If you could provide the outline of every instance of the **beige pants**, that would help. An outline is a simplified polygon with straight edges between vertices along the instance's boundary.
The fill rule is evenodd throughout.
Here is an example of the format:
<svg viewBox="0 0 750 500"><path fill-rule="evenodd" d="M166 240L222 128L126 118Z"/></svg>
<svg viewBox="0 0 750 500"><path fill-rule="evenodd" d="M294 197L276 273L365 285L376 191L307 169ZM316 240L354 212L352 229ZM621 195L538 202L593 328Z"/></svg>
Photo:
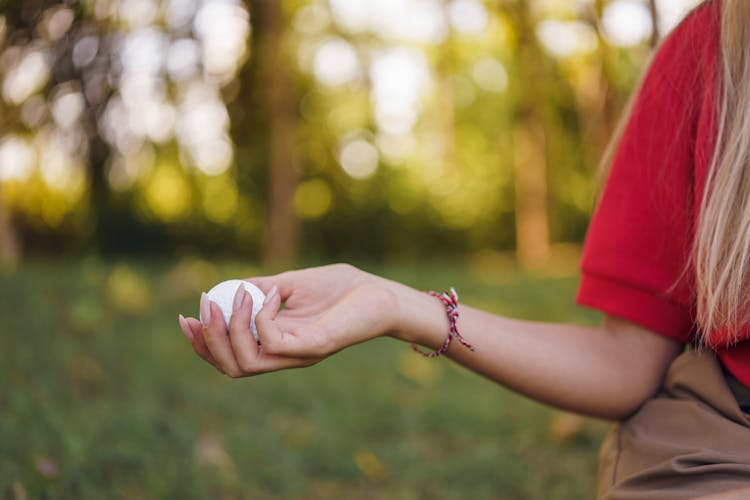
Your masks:
<svg viewBox="0 0 750 500"><path fill-rule="evenodd" d="M743 412L750 403L750 390L724 374L721 367L712 352L689 350L679 356L670 367L661 392L642 406L632 417L616 426L603 442L600 459L598 498L610 500L619 499L683 499L750 485L750 415Z"/></svg>

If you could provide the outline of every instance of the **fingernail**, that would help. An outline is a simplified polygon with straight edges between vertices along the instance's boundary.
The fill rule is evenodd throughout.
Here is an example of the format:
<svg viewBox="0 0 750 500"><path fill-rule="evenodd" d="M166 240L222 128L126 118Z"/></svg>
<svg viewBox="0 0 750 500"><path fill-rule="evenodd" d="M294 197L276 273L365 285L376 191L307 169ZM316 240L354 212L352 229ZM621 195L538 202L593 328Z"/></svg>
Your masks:
<svg viewBox="0 0 750 500"><path fill-rule="evenodd" d="M266 296L264 301L264 305L268 304L273 298L277 292L277 287L278 286L274 285Z"/></svg>
<svg viewBox="0 0 750 500"><path fill-rule="evenodd" d="M238 287L233 300L233 311L237 311L242 307L244 300L244 285L237 286Z"/></svg>
<svg viewBox="0 0 750 500"><path fill-rule="evenodd" d="M193 335L186 320L185 319L181 313L178 317L179 322L181 329L187 338L192 342L193 338Z"/></svg>
<svg viewBox="0 0 750 500"><path fill-rule="evenodd" d="M201 295L200 304L200 308L201 320L204 324L208 324L210 321L210 315L211 315L209 303L207 296L204 291Z"/></svg>
<svg viewBox="0 0 750 500"><path fill-rule="evenodd" d="M243 308L248 304L251 302L252 298L249 292L245 291L244 290L240 307Z"/></svg>

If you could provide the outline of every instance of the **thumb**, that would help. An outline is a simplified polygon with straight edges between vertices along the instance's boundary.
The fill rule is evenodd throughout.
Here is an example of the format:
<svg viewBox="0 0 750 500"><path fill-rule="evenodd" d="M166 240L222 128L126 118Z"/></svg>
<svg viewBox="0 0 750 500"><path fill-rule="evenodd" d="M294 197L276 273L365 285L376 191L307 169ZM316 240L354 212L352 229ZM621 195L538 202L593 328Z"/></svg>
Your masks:
<svg viewBox="0 0 750 500"><path fill-rule="evenodd" d="M262 317L272 321L275 319L280 309L281 303L281 297L278 289L275 284L269 291L265 297L261 310L256 314L256 325L258 318Z"/></svg>
<svg viewBox="0 0 750 500"><path fill-rule="evenodd" d="M261 347L265 353L283 357L294 357L301 358L318 357L325 354L321 347L310 343L306 338L312 338L316 336L300 336L290 331L283 331L275 320L281 304L281 298L277 290L272 289L267 296L262 309L256 316L255 321Z"/></svg>
<svg viewBox="0 0 750 500"><path fill-rule="evenodd" d="M254 321L258 334L260 344L264 347L264 350L268 351L267 344L275 344L275 339L280 339L282 334L278 326L274 321L277 315L281 305L281 299L276 286L274 286L269 291L265 298L262 308L257 314Z"/></svg>

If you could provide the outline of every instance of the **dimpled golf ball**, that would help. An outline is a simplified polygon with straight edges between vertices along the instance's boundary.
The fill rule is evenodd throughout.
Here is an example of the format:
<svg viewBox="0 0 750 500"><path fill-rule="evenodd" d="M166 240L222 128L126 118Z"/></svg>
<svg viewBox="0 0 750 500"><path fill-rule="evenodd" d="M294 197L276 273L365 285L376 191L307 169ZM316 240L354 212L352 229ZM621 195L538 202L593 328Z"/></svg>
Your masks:
<svg viewBox="0 0 750 500"><path fill-rule="evenodd" d="M257 342L258 335L255 323L255 319L257 314L262 308L265 298L265 294L256 286L246 281L237 279L220 282L207 292L207 297L210 301L214 302L220 307L226 324L228 329L231 315L233 311L233 302L235 294L240 286L244 286L245 290L250 293L252 300L251 330Z"/></svg>

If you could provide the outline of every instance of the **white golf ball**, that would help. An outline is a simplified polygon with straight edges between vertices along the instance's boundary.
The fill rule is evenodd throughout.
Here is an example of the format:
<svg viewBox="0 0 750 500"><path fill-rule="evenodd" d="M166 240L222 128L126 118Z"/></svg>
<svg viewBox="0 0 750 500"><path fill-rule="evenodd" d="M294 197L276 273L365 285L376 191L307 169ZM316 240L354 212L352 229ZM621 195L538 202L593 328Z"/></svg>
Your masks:
<svg viewBox="0 0 750 500"><path fill-rule="evenodd" d="M220 282L207 292L207 298L211 301L216 303L221 310L228 329L231 315L233 311L233 302L235 294L240 286L244 286L245 290L249 292L252 298L251 330L257 342L259 339L255 323L255 319L258 312L262 309L265 298L265 294L256 286L246 281L234 279ZM201 316L201 322L203 321Z"/></svg>

